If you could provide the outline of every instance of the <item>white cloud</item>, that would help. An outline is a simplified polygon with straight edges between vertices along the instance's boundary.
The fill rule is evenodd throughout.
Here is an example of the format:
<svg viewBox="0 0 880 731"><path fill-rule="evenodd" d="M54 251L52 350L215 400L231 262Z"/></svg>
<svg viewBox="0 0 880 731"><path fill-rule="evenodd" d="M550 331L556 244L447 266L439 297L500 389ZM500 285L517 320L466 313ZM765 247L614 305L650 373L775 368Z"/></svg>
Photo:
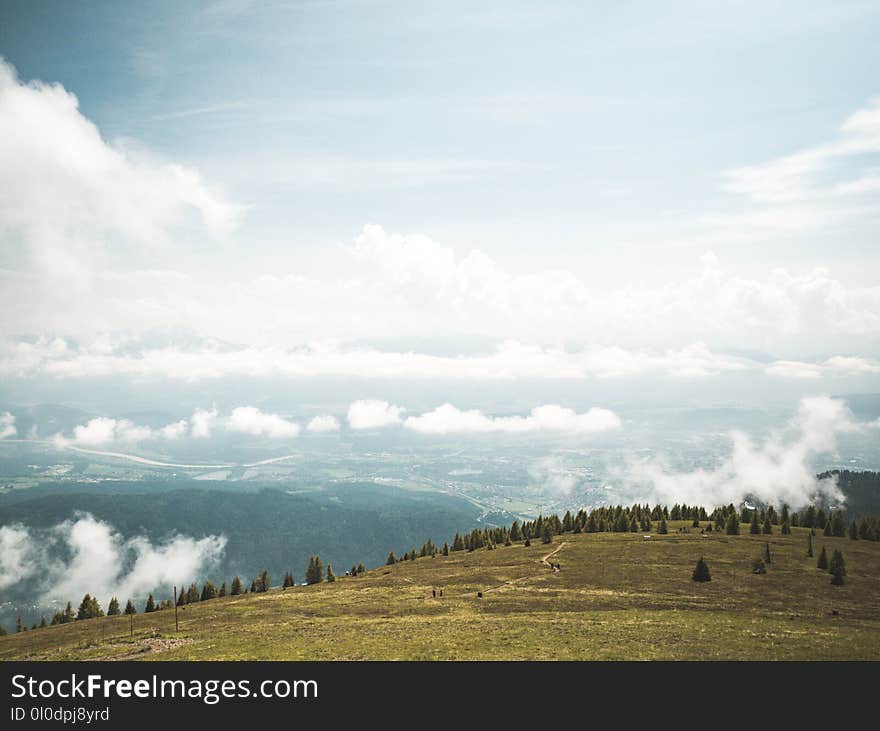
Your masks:
<svg viewBox="0 0 880 731"><path fill-rule="evenodd" d="M448 403L422 415L409 417L404 422L405 427L422 433L435 434L482 432L526 433L535 432L557 432L577 434L587 434L620 428L621 419L611 410L594 407L582 414L557 405L544 405L533 408L529 416L488 417L478 410L461 410Z"/></svg>
<svg viewBox="0 0 880 731"><path fill-rule="evenodd" d="M312 418L308 423L306 429L311 432L321 433L338 431L340 429L340 425L337 419L331 415L319 415Z"/></svg>
<svg viewBox="0 0 880 731"><path fill-rule="evenodd" d="M773 434L760 445L743 432L731 431L732 449L730 456L713 468L684 472L673 470L665 459L655 458L631 464L619 471L618 478L629 485L637 499L665 503L681 502L711 506L737 502L748 494L768 503L803 506L820 494L838 503L843 497L833 480L817 480L813 466L815 456L835 451L837 433L861 430L865 425L857 423L843 401L822 396L801 399L798 411L784 432Z"/></svg>
<svg viewBox="0 0 880 731"><path fill-rule="evenodd" d="M19 524L0 526L0 590L13 586L29 575L37 564L37 553L30 540L28 530Z"/></svg>
<svg viewBox="0 0 880 731"><path fill-rule="evenodd" d="M105 605L111 596L117 596L122 600L142 596L157 588L169 589L172 583L195 580L219 560L225 548L227 538L214 535L199 539L178 535L162 543L154 544L145 537L125 538L114 530L112 526L86 513L71 521L65 521L47 532L30 532L27 541L34 546L42 544L60 544L66 548L68 559L30 566L30 573L47 572L43 579L47 588L43 601L76 600L88 591ZM33 549L45 554L45 548Z"/></svg>
<svg viewBox="0 0 880 731"><path fill-rule="evenodd" d="M283 418L276 414L265 413L254 407L247 406L234 408L226 424L226 430L273 438L293 438L299 435L300 426Z"/></svg>
<svg viewBox="0 0 880 731"><path fill-rule="evenodd" d="M163 438L173 440L181 438L187 434L189 423L185 418L169 424L161 428L159 431Z"/></svg>
<svg viewBox="0 0 880 731"><path fill-rule="evenodd" d="M140 378L162 378L194 380L236 376L277 376L288 378L343 377L430 380L499 380L523 378L569 379L629 377L655 375L683 378L705 378L731 372L763 370L781 376L838 375L868 375L880 372L877 360L854 356L831 358L821 363L779 361L769 364L713 351L705 343L694 343L679 349L654 350L596 346L571 349L530 345L512 340L501 342L490 353L475 355L436 355L413 352L381 351L373 348L316 342L302 347L286 349L275 346L219 349L208 345L189 350L174 348L149 348L132 355L128 344L97 353L69 346L63 339L0 343L0 374L19 376L45 374L57 378L119 375Z"/></svg>
<svg viewBox="0 0 880 731"><path fill-rule="evenodd" d="M128 141L106 142L96 127L79 111L77 98L58 84L19 81L12 66L0 58L0 191L0 230L6 235L20 236L41 268L60 274L84 271L78 260L102 244L126 242L151 245L165 237L170 227L187 223L188 217L194 212L215 235L225 233L234 226L240 211L207 185L196 170L157 159Z"/></svg>
<svg viewBox="0 0 880 731"><path fill-rule="evenodd" d="M138 425L126 419L116 419L105 417L98 417L90 420L85 424L74 427L72 438L67 438L60 434L55 436L55 443L59 446L72 445L90 447L100 446L116 442L127 443L135 443L153 438L153 431L148 427Z"/></svg>
<svg viewBox="0 0 880 731"><path fill-rule="evenodd" d="M0 439L11 437L17 435L17 429L15 425L15 416L9 412L3 412L0 416Z"/></svg>
<svg viewBox="0 0 880 731"><path fill-rule="evenodd" d="M347 414L347 418L350 428L357 430L369 429L401 424L401 415L405 409L392 405L385 401L369 399L352 402L349 407Z"/></svg>
<svg viewBox="0 0 880 731"><path fill-rule="evenodd" d="M206 438L210 437L213 426L218 416L218 411L214 408L207 410L199 408L194 411L191 420L191 436L198 438Z"/></svg>

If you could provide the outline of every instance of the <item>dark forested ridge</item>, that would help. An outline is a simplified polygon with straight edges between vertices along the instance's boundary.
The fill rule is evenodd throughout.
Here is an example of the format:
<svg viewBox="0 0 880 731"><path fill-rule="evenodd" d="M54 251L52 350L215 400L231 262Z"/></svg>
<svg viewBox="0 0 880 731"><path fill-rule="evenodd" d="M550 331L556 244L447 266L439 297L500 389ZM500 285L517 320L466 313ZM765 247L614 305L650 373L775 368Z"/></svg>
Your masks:
<svg viewBox="0 0 880 731"><path fill-rule="evenodd" d="M874 515L880 515L880 472L866 471L832 470L819 475L819 479L826 479L836 475L838 484L846 498L846 512L848 519L855 520L865 516Z"/></svg>

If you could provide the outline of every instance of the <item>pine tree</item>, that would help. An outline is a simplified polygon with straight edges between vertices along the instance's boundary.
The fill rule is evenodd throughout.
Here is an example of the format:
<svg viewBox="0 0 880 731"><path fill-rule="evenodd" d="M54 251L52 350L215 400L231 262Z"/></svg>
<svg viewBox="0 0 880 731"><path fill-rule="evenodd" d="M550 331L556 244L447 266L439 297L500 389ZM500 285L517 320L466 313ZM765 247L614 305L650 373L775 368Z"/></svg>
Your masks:
<svg viewBox="0 0 880 731"><path fill-rule="evenodd" d="M128 599L124 611L124 615L132 615L137 613L134 605L131 599Z"/></svg>
<svg viewBox="0 0 880 731"><path fill-rule="evenodd" d="M235 575L231 583L230 592L230 596L237 596L241 594L242 590L241 580L239 576Z"/></svg>
<svg viewBox="0 0 880 731"><path fill-rule="evenodd" d="M326 578L327 582L336 582L336 577L334 573L332 568L332 564L328 563L326 573Z"/></svg>
<svg viewBox="0 0 880 731"><path fill-rule="evenodd" d="M214 599L217 597L217 590L215 585L211 581L207 581L203 586L200 598L203 601Z"/></svg>
<svg viewBox="0 0 880 731"><path fill-rule="evenodd" d="M542 529L541 536L543 544L550 544L552 541L552 534L549 525L545 522Z"/></svg>
<svg viewBox="0 0 880 731"><path fill-rule="evenodd" d="M823 535L827 537L832 537L832 524L831 520L827 520L825 524Z"/></svg>
<svg viewBox="0 0 880 731"><path fill-rule="evenodd" d="M520 525L518 521L515 519L511 525L510 532L510 537L511 541L515 542L519 542L522 538L522 533Z"/></svg>
<svg viewBox="0 0 880 731"><path fill-rule="evenodd" d="M667 523L665 518L661 517L658 529L658 534L664 535L668 533L668 528Z"/></svg>
<svg viewBox="0 0 880 731"><path fill-rule="evenodd" d="M78 620L95 618L105 616L96 598L91 596L87 593L85 594L77 612L76 620Z"/></svg>
<svg viewBox="0 0 880 731"><path fill-rule="evenodd" d="M186 600L188 604L194 603L200 601L201 595L195 584L196 583L192 583L188 589L186 593Z"/></svg>
<svg viewBox="0 0 880 731"><path fill-rule="evenodd" d="M144 613L151 613L156 611L156 607L154 599L152 594L149 594L148 598L145 605Z"/></svg>
<svg viewBox="0 0 880 731"><path fill-rule="evenodd" d="M707 582L711 580L709 569L703 557L701 557L696 564L695 568L692 575L692 580L698 582Z"/></svg>
<svg viewBox="0 0 880 731"><path fill-rule="evenodd" d="M264 568L261 572L257 580L257 590L260 592L266 592L270 589L271 585L270 576L268 569Z"/></svg>
<svg viewBox="0 0 880 731"><path fill-rule="evenodd" d="M769 514L765 518L762 528L762 533L766 535L772 534L772 523Z"/></svg>
<svg viewBox="0 0 880 731"><path fill-rule="evenodd" d="M853 540L858 540L859 536L859 532L857 524L853 521L850 525L848 531L849 538Z"/></svg>
<svg viewBox="0 0 880 731"><path fill-rule="evenodd" d="M835 549L830 563L829 570L832 575L831 584L838 586L844 584L844 578L846 574L845 564L843 556L840 550Z"/></svg>
<svg viewBox="0 0 880 731"><path fill-rule="evenodd" d="M832 514L831 525L832 535L836 537L844 537L846 534L846 526L843 519L842 511L838 510Z"/></svg>
<svg viewBox="0 0 880 731"><path fill-rule="evenodd" d="M366 571L365 564L364 566L363 562L359 562L356 573L359 575L365 573ZM444 546L446 545L445 543Z"/></svg>
<svg viewBox="0 0 880 731"><path fill-rule="evenodd" d="M108 605L107 614L109 616L116 616L120 614L119 601L114 595L111 599Z"/></svg>
<svg viewBox="0 0 880 731"><path fill-rule="evenodd" d="M758 510L753 510L751 514L750 529L750 534L754 535L760 533L760 526L758 520Z"/></svg>
<svg viewBox="0 0 880 731"><path fill-rule="evenodd" d="M47 625L46 619L44 615L41 615L41 620L39 626L41 628L45 628ZM117 615L118 613L118 601L117 603Z"/></svg>
<svg viewBox="0 0 880 731"><path fill-rule="evenodd" d="M780 531L783 535L787 535L791 534L791 530L790 525L787 519L782 522Z"/></svg>
<svg viewBox="0 0 880 731"><path fill-rule="evenodd" d="M289 588L294 586L294 582L292 574L289 570L285 574L282 586L285 589ZM352 575L354 572L352 570Z"/></svg>
<svg viewBox="0 0 880 731"><path fill-rule="evenodd" d="M826 551L824 544L819 556L817 563L817 568L824 570L828 570L828 559Z"/></svg>
<svg viewBox="0 0 880 731"><path fill-rule="evenodd" d="M221 597L226 597L228 593L226 582L222 582L221 586L218 592L218 597L223 598Z"/></svg>
<svg viewBox="0 0 880 731"><path fill-rule="evenodd" d="M324 580L323 568L323 564L319 556L315 555L309 558L309 562L305 577L306 583L310 585L320 583Z"/></svg>
<svg viewBox="0 0 880 731"><path fill-rule="evenodd" d="M739 517L734 509L727 519L725 526L725 531L727 535L739 535L740 531Z"/></svg>
<svg viewBox="0 0 880 731"><path fill-rule="evenodd" d="M397 563L397 559L393 551L390 551L387 557L385 564L388 565L393 565Z"/></svg>
<svg viewBox="0 0 880 731"><path fill-rule="evenodd" d="M813 557L813 546L812 533L809 533L807 537L807 557Z"/></svg>

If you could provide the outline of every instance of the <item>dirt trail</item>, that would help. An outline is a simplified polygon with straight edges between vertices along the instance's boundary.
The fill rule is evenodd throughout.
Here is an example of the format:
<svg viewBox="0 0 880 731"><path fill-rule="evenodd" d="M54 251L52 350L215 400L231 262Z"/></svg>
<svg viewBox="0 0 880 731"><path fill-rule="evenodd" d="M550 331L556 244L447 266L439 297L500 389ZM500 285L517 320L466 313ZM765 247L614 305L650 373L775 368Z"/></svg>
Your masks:
<svg viewBox="0 0 880 731"><path fill-rule="evenodd" d="M543 575L542 572L538 574L533 574L506 581L484 590L483 593L528 580ZM540 563L551 569L552 573L556 573L560 570L553 565L547 560L551 557L558 553L564 546L566 542L562 542L556 549L540 559Z"/></svg>

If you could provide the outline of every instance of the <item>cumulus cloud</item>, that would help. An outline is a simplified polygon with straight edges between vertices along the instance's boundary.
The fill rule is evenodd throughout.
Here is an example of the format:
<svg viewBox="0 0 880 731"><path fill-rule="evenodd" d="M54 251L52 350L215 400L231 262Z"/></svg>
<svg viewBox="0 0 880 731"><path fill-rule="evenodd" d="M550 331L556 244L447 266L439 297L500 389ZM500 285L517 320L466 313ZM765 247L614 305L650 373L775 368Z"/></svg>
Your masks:
<svg viewBox="0 0 880 731"><path fill-rule="evenodd" d="M154 436L153 431L148 427L138 425L127 419L117 419L105 417L98 417L90 420L85 424L74 427L72 438L67 438L60 434L55 436L54 441L59 446L65 446L70 445L88 447L97 447L117 442L130 444L150 439Z"/></svg>
<svg viewBox="0 0 880 731"><path fill-rule="evenodd" d="M358 430L377 428L400 424L402 421L401 416L405 409L381 400L368 399L351 402L347 414L347 418L350 428Z"/></svg>
<svg viewBox="0 0 880 731"><path fill-rule="evenodd" d="M219 412L214 408L209 410L198 408L194 412L191 418L191 436L198 438L206 438L210 437L213 426L218 416Z"/></svg>
<svg viewBox="0 0 880 731"><path fill-rule="evenodd" d="M48 530L33 530L20 525L0 527L0 589L31 576L37 578L45 588L41 601L48 602L76 599L88 591L105 603L114 595L122 599L139 597L159 587L167 587L176 582L197 580L222 557L226 544L226 537L212 535L200 539L184 536L175 536L166 541L155 544L145 537L137 536L126 539L109 524L87 514L78 514L75 519L61 523ZM49 559L50 548L62 548L66 559Z"/></svg>
<svg viewBox="0 0 880 731"><path fill-rule="evenodd" d="M189 426L189 422L185 418L178 421L171 423L159 429L159 433L163 438L173 440L184 437L187 433Z"/></svg>
<svg viewBox="0 0 880 731"><path fill-rule="evenodd" d="M843 497L834 480L817 480L812 463L816 456L835 451L837 434L861 430L865 425L857 423L843 400L823 396L801 398L798 411L784 431L773 434L760 444L743 432L731 431L732 449L730 456L713 468L684 472L673 469L664 458L655 458L633 463L616 476L631 487L638 498L663 503L681 502L711 506L737 502L748 495L769 503L802 506L822 495L836 503L842 501Z"/></svg>
<svg viewBox="0 0 880 731"><path fill-rule="evenodd" d="M17 429L15 425L15 416L9 412L3 412L0 416L0 439L11 437L17 435Z"/></svg>
<svg viewBox="0 0 880 731"><path fill-rule="evenodd" d="M265 413L254 407L247 406L234 408L226 424L226 430L260 436L266 436L273 439L282 438L293 438L299 435L300 426L283 418L277 414Z"/></svg>
<svg viewBox="0 0 880 731"><path fill-rule="evenodd" d="M190 211L196 213L211 231L222 234L234 226L240 210L207 185L196 170L156 159L129 141L107 143L96 126L80 112L77 97L58 84L19 81L12 65L0 59L0 158L5 162L0 169L0 230L19 234L39 256L60 255L65 264L75 258L78 249L87 249L93 240L106 240L115 236L144 243L164 236L169 226L182 222Z"/></svg>
<svg viewBox="0 0 880 731"><path fill-rule="evenodd" d="M408 417L404 423L405 427L422 433L433 434L495 432L515 433L547 432L587 434L619 428L622 422L615 412L606 409L594 407L584 413L579 414L570 409L555 405L544 405L533 408L528 416L507 416L495 417L487 416L478 410L461 410L448 403L422 415Z"/></svg>
<svg viewBox="0 0 880 731"><path fill-rule="evenodd" d="M312 418L308 423L306 429L311 432L320 433L339 431L340 425L337 419L331 415L320 415Z"/></svg>

